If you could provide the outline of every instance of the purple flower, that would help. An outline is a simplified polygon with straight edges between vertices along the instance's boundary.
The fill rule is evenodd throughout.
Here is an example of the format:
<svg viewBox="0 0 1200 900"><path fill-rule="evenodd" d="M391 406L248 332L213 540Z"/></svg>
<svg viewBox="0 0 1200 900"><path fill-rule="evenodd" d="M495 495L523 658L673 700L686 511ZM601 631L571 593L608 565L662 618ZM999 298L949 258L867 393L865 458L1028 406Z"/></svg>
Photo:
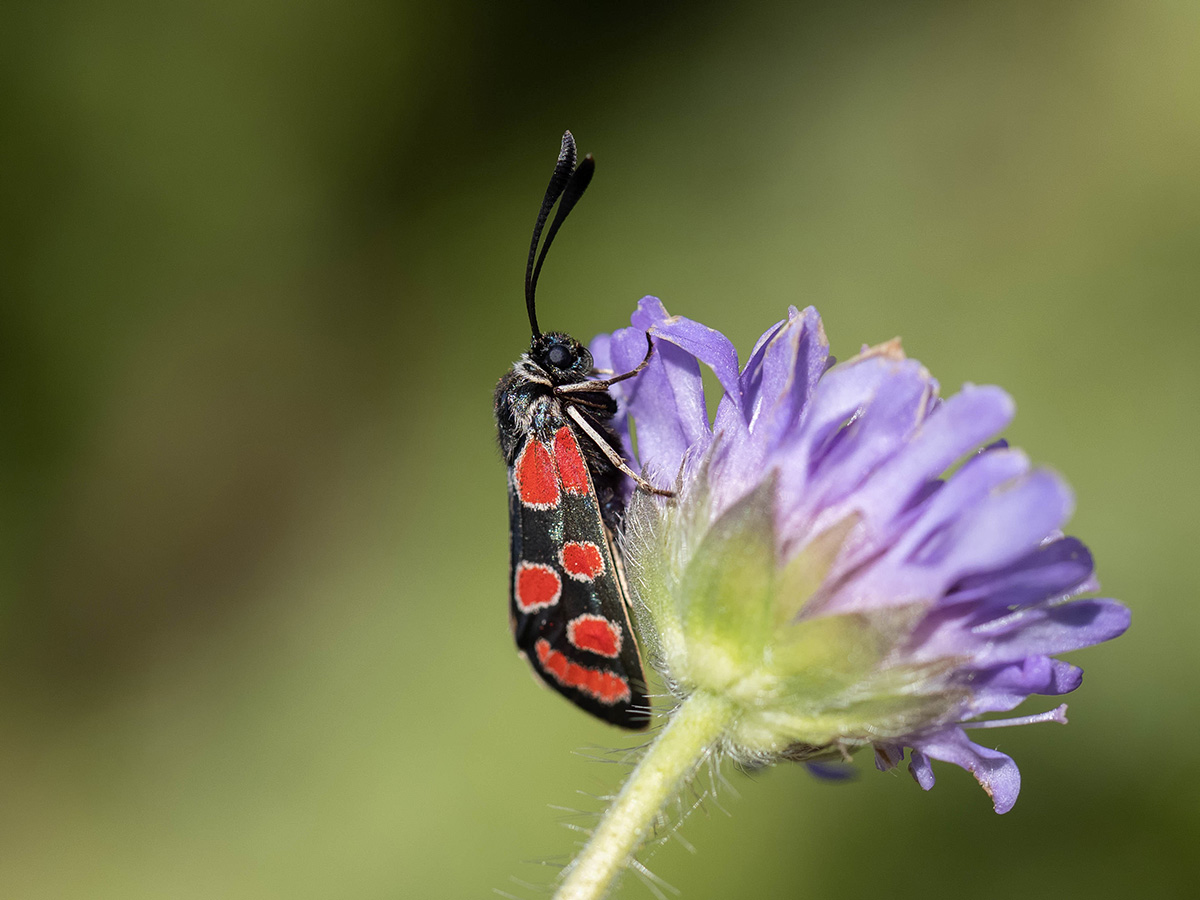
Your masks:
<svg viewBox="0 0 1200 900"><path fill-rule="evenodd" d="M629 500L623 545L644 638L671 690L682 699L700 693L721 697L734 712L720 743L743 762L835 760L870 745L880 768L893 768L910 748L909 770L925 790L933 786L932 760L951 762L972 772L1002 814L1012 807L1019 790L1019 772L1010 757L973 742L964 729L1062 720L1065 707L1008 721L980 717L1013 709L1031 694L1060 695L1079 687L1082 671L1054 655L1113 639L1129 626L1129 611L1113 600L1079 598L1097 589L1088 548L1060 531L1071 511L1071 493L1057 474L1032 467L1024 454L995 439L1015 414L1013 402L1000 388L969 385L943 401L936 381L893 340L835 366L816 310L795 310L761 336L743 368L729 339L696 321L668 315L658 299L646 296L632 317L632 327L598 337L591 347L597 366L626 372L642 360L649 331L656 351L642 374L615 387L627 440L632 419L640 467L649 480L676 486L677 500L666 501L638 492ZM724 391L710 425L699 364L710 367Z"/></svg>

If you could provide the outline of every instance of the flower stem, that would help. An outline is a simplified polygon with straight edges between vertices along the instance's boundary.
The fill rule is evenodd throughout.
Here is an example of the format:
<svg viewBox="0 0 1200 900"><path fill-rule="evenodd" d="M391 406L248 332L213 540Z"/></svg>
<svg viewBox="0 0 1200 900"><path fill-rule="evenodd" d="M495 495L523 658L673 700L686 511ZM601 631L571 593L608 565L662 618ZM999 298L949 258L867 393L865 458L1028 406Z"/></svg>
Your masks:
<svg viewBox="0 0 1200 900"><path fill-rule="evenodd" d="M696 693L687 698L675 712L665 729L650 746L605 814L584 849L568 869L554 900L599 900L606 895L614 880L647 836L660 810L674 795L683 781L698 766L732 720L735 710L726 700L707 693Z"/></svg>

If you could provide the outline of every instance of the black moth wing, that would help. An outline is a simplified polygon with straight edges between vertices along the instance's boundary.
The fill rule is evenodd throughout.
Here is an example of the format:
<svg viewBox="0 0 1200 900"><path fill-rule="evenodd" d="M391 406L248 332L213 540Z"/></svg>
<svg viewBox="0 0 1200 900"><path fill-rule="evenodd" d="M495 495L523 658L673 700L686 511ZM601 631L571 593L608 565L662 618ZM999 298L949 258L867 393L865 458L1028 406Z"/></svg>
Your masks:
<svg viewBox="0 0 1200 900"><path fill-rule="evenodd" d="M510 616L516 644L543 682L591 714L627 729L643 729L649 725L649 709L640 654L630 622L627 585L610 529L605 524L592 475L580 442L588 442L565 417L548 412L523 436L508 472L511 531Z"/></svg>

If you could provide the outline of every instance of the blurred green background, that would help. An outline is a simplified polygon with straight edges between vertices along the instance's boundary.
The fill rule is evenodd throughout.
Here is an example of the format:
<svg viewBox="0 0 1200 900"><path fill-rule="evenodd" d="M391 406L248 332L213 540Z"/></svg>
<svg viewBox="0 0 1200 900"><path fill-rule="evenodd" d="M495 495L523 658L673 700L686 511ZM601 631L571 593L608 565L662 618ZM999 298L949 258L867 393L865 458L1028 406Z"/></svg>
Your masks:
<svg viewBox="0 0 1200 900"><path fill-rule="evenodd" d="M988 733L1020 762L1025 788L1014 812L999 818L967 773L944 765L932 794L869 766L853 784L817 783L798 766L728 776L734 788L683 828L696 853L671 842L649 864L687 897L1192 896L1200 821L1197 540L1200 355L1200 5L1193 2L956 3L402 3L313 1L64 3L0 6L0 896L16 898L416 898L537 897L579 838L558 806L596 811L624 770L586 758L633 742L536 687L512 648L506 621L506 499L490 414L491 387L528 340L520 290L529 230L565 126L598 158L598 179L559 240L541 282L542 323L585 337L621 325L643 293L728 332L743 349L790 304L819 306L838 356L898 334L951 393L964 381L1004 384L1021 410L1009 438L1066 475L1079 495L1072 529L1094 548L1105 590L1134 608L1134 629L1115 644L1074 654L1088 681L1071 702L1072 725ZM652 896L631 877L619 896Z"/></svg>

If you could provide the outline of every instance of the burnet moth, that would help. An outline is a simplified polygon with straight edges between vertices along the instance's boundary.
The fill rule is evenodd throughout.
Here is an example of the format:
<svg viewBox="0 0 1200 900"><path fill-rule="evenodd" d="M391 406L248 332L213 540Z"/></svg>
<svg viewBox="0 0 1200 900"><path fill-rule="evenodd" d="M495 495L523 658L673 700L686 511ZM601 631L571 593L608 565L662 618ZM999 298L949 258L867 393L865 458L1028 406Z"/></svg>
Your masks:
<svg viewBox="0 0 1200 900"><path fill-rule="evenodd" d="M507 466L511 540L510 619L517 646L541 680L589 713L623 728L643 729L650 720L641 656L630 621L627 584L614 538L623 518L625 477L632 478L640 489L671 497L633 472L624 461L621 441L609 423L618 410L609 386L637 375L649 362L654 347L649 338L645 359L630 372L599 379L589 350L567 334L539 330L535 307L535 286L550 244L593 177L594 161L589 154L577 166L575 141L569 131L563 135L560 154L535 223L526 270L525 294L532 344L497 385L494 405L501 451ZM559 205L539 255L538 243L554 203Z"/></svg>

